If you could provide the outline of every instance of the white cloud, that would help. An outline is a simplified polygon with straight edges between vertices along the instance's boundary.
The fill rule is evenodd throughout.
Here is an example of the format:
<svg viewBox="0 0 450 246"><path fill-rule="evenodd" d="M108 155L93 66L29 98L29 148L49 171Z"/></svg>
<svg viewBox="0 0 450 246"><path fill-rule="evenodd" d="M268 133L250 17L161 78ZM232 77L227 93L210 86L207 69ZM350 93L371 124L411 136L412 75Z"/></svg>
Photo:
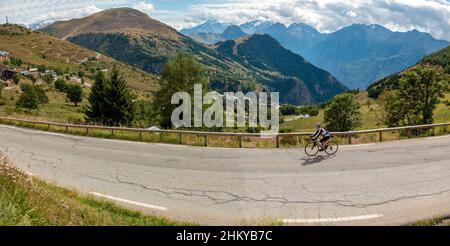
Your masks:
<svg viewBox="0 0 450 246"><path fill-rule="evenodd" d="M181 13L176 20L167 20L172 24L179 26L189 26L211 19L215 19L232 22L237 24L256 19L268 19L281 22L287 25L296 22L305 22L324 32L330 32L354 23L377 24L383 25L396 31L404 31L414 29L431 33L438 38L450 40L450 3L446 0L356 0L350 1L346 0L224 0L219 3L198 4L191 7L185 14Z"/></svg>
<svg viewBox="0 0 450 246"><path fill-rule="evenodd" d="M233 0L195 1L203 3L192 5L187 9L176 4L186 6L186 0L170 0L171 9L156 9L154 4L164 0L107 0L20 0L11 4L11 0L0 0L0 23L7 14L11 21L26 24L50 19L59 20L77 18L97 12L101 10L113 7L132 7L147 13L151 13L151 16L177 28L190 27L210 19L217 19L221 21L237 24L257 19L278 21L288 25L295 22L304 22L324 32L333 31L353 23L380 24L396 31L404 31L414 29L430 33L437 38L450 40L450 0L310 0Z"/></svg>
<svg viewBox="0 0 450 246"><path fill-rule="evenodd" d="M106 1L98 0L40 0L39 1L33 0L22 0L11 3L11 0L0 0L0 17L8 16L11 22L27 24L31 24L35 22L47 20L64 20L82 17L88 15L92 14L111 7L126 6L130 6L130 1L130 0L110 0ZM133 3L138 1L131 1Z"/></svg>
<svg viewBox="0 0 450 246"><path fill-rule="evenodd" d="M154 5L145 1L139 0L110 0L106 1L102 0L42 0L38 1L34 0L22 0L18 1L13 4L9 4L11 0L0 0L0 16L2 17L7 16L11 22L26 24L31 24L36 22L48 20L57 21L83 17L113 7L131 7L146 13L154 11Z"/></svg>
<svg viewBox="0 0 450 246"><path fill-rule="evenodd" d="M147 13L151 12L155 9L153 4L149 3L147 3L144 1L140 2L139 2L134 5L133 4L133 8L141 11Z"/></svg>
<svg viewBox="0 0 450 246"><path fill-rule="evenodd" d="M43 20L61 20L77 18L93 14L101 11L104 10L94 5L93 5L85 7L76 9L67 10L51 11L45 14L29 19L31 23Z"/></svg>

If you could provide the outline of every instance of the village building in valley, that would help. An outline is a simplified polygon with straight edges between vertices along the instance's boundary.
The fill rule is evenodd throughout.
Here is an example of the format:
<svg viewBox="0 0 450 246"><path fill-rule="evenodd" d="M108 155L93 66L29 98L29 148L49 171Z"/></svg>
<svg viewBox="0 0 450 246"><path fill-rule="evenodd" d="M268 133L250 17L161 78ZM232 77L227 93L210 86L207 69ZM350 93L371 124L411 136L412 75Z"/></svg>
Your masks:
<svg viewBox="0 0 450 246"><path fill-rule="evenodd" d="M4 51L0 51L0 62L2 62L2 63L8 60L9 60L10 56L10 54L8 52Z"/></svg>
<svg viewBox="0 0 450 246"><path fill-rule="evenodd" d="M17 72L16 70L11 69L8 67L0 64L0 79L5 81L9 80L13 80L12 79Z"/></svg>

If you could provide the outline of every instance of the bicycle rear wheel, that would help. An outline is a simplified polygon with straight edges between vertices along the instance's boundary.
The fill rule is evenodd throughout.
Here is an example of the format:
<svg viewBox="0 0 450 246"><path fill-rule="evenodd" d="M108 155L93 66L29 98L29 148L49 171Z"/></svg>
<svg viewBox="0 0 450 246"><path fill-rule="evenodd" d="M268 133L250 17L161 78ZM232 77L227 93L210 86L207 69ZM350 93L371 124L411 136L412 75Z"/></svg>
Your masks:
<svg viewBox="0 0 450 246"><path fill-rule="evenodd" d="M338 143L334 140L330 140L328 143L328 146L325 150L325 151L328 155L332 155L336 154L339 148L339 147Z"/></svg>
<svg viewBox="0 0 450 246"><path fill-rule="evenodd" d="M316 156L319 151L319 147L316 143L312 142L308 143L305 147L305 151L306 155L311 156Z"/></svg>

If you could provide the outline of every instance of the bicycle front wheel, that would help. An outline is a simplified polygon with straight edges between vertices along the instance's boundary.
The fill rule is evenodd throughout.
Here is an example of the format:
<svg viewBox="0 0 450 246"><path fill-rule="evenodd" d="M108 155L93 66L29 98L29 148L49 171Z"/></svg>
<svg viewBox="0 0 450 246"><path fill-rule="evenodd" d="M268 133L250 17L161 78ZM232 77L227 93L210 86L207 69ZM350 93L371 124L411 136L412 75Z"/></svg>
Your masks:
<svg viewBox="0 0 450 246"><path fill-rule="evenodd" d="M319 147L316 143L312 142L308 143L305 147L305 151L306 155L311 156L316 156L319 151Z"/></svg>
<svg viewBox="0 0 450 246"><path fill-rule="evenodd" d="M328 146L325 151L328 155L335 155L337 152L339 148L339 147L338 143L334 140L330 140L332 141L329 141Z"/></svg>

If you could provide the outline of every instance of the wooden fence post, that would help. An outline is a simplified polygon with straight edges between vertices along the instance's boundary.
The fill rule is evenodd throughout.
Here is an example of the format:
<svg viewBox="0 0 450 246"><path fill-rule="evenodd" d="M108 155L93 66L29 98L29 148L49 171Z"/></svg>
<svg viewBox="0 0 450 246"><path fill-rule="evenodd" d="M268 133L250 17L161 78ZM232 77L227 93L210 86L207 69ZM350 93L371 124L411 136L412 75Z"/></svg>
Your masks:
<svg viewBox="0 0 450 246"><path fill-rule="evenodd" d="M181 146L182 142L182 137L183 135L180 131L179 136L179 143Z"/></svg>
<svg viewBox="0 0 450 246"><path fill-rule="evenodd" d="M435 128L433 125L432 130L432 136L435 136L436 134Z"/></svg>
<svg viewBox="0 0 450 246"><path fill-rule="evenodd" d="M243 137L241 134L239 137L239 148L242 148L243 146Z"/></svg>
<svg viewBox="0 0 450 246"><path fill-rule="evenodd" d="M143 132L141 129L139 132L139 141L142 141L143 139Z"/></svg>
<svg viewBox="0 0 450 246"><path fill-rule="evenodd" d="M208 143L209 145L208 141L209 139L208 138L208 134L206 134L204 135L205 147L208 147Z"/></svg>
<svg viewBox="0 0 450 246"><path fill-rule="evenodd" d="M351 145L352 143L352 136L350 133L348 136L348 144Z"/></svg>
<svg viewBox="0 0 450 246"><path fill-rule="evenodd" d="M382 131L379 131L379 142L382 142L383 140L383 136Z"/></svg>
<svg viewBox="0 0 450 246"><path fill-rule="evenodd" d="M278 134L276 137L276 147L279 148L280 148L280 137Z"/></svg>

